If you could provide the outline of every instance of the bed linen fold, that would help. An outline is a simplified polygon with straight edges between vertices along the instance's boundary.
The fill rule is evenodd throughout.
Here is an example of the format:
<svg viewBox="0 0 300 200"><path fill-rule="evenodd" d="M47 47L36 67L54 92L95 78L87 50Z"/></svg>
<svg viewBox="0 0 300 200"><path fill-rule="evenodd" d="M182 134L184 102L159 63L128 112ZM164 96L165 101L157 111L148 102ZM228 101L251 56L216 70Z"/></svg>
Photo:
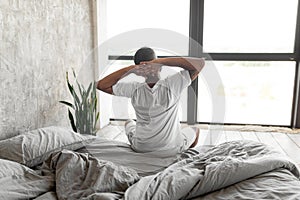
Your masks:
<svg viewBox="0 0 300 200"><path fill-rule="evenodd" d="M135 171L127 167L121 166L108 161L100 160L87 154L74 152L69 150L62 150L61 152L55 153L43 164L42 168L45 174L51 172L55 174L56 186L56 194L59 200L60 199L118 199L122 197L124 192L129 186L138 181L140 177L138 175Z"/></svg>

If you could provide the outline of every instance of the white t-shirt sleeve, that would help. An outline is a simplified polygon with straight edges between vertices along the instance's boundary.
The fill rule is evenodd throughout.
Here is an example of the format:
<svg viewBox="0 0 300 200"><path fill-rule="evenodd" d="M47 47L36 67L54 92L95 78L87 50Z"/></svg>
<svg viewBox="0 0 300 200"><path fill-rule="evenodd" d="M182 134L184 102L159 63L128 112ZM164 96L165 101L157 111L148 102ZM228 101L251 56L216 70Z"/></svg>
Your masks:
<svg viewBox="0 0 300 200"><path fill-rule="evenodd" d="M166 82L167 82L172 92L176 92L175 93L178 97L186 87L187 88L191 83L191 80L189 71L187 70L183 70L179 72L166 78Z"/></svg>
<svg viewBox="0 0 300 200"><path fill-rule="evenodd" d="M114 85L113 84L112 91L113 89L113 94L117 96L121 96L131 98L134 92L137 88L138 86L138 82L119 82Z"/></svg>

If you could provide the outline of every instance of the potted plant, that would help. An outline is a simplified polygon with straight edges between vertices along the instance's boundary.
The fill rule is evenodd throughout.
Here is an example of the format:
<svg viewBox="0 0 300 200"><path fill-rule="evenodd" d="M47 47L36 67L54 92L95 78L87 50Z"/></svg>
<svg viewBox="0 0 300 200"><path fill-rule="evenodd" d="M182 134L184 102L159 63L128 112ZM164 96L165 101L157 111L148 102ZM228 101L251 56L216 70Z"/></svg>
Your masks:
<svg viewBox="0 0 300 200"><path fill-rule="evenodd" d="M73 99L73 103L65 101L58 101L61 103L69 107L68 110L68 115L71 126L74 131L83 134L89 134L96 135L97 130L96 129L97 122L99 118L99 112L97 112L97 105L96 86L96 82L94 81L90 83L86 90L83 85L79 83L76 77L75 71L73 69L73 75L76 80L77 87L78 91L75 91L74 85L70 84L69 78L68 76L68 72L66 72L66 77L67 85ZM75 118L71 111L72 110L75 116Z"/></svg>

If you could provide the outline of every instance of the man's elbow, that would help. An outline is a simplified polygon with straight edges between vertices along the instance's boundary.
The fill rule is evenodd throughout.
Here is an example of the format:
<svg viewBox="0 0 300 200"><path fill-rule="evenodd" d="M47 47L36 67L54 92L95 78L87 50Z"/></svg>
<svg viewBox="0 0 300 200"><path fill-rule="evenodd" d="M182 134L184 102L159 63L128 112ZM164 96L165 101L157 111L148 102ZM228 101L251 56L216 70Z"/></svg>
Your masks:
<svg viewBox="0 0 300 200"><path fill-rule="evenodd" d="M189 70L191 81L194 81L198 76L200 71L195 70L191 70L190 72Z"/></svg>
<svg viewBox="0 0 300 200"><path fill-rule="evenodd" d="M205 65L205 59L204 58L200 58L198 59L197 60L197 64L195 64L195 72L196 70L199 74L200 72L203 68Z"/></svg>
<svg viewBox="0 0 300 200"><path fill-rule="evenodd" d="M110 94L112 94L112 87L107 87L101 80L99 81L98 81L97 85L97 89L98 89L103 92Z"/></svg>
<svg viewBox="0 0 300 200"><path fill-rule="evenodd" d="M102 91L103 89L102 85L104 84L101 84L101 80L100 79L97 83L97 89Z"/></svg>
<svg viewBox="0 0 300 200"><path fill-rule="evenodd" d="M102 90L100 91L105 91L106 88L104 83L103 83L101 79L100 81L98 81L97 85L97 89Z"/></svg>

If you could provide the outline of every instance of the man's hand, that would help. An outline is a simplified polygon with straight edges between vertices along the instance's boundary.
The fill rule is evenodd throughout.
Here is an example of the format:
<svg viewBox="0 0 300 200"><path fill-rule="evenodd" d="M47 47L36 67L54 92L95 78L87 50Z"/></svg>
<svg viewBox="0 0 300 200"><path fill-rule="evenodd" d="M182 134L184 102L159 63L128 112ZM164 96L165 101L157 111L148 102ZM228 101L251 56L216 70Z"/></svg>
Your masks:
<svg viewBox="0 0 300 200"><path fill-rule="evenodd" d="M172 67L172 66L177 67L179 67L189 71L191 79L191 80L195 80L198 75L204 66L205 64L205 59L203 58L184 57L183 57L170 57L166 58L158 58L151 61L146 62L142 62L142 64L158 64L167 66Z"/></svg>
<svg viewBox="0 0 300 200"><path fill-rule="evenodd" d="M158 75L161 69L161 64L149 62L143 62L139 65L136 65L130 72L143 77L154 76Z"/></svg>

